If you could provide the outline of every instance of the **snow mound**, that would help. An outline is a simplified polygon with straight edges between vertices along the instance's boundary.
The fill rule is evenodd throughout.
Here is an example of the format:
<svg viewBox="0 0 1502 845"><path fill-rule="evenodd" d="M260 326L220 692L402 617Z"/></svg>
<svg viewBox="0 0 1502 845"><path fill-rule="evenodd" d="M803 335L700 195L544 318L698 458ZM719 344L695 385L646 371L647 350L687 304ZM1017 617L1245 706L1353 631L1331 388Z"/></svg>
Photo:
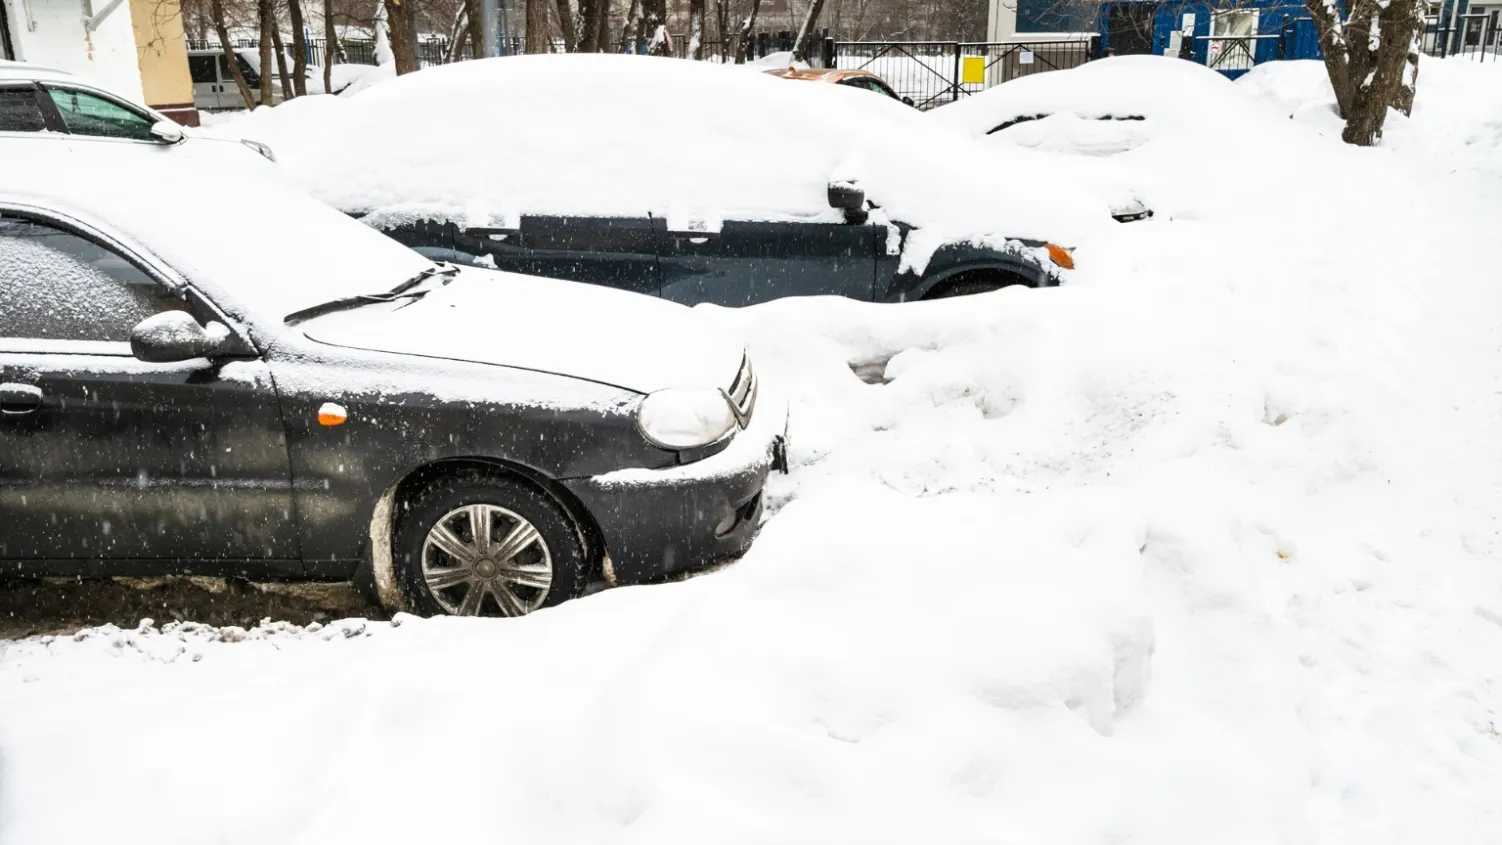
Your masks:
<svg viewBox="0 0 1502 845"><path fill-rule="evenodd" d="M761 378L791 397L792 472L768 488L768 521L745 559L684 583L608 591L519 620L404 619L369 634L191 632L131 635L163 648L113 648L110 628L82 639L23 640L0 654L0 824L8 844L484 841L503 835L527 843L1499 843L1502 792L1502 183L1408 148L1354 150L1285 115L1254 117L1217 144L1209 130L1181 125L1107 161L1128 160L1178 212L1114 229L1079 250L1081 270L1058 288L889 306L804 297L739 310L699 306L706 327L747 337ZM1437 108L1406 121L1426 146L1449 143Z"/></svg>
<svg viewBox="0 0 1502 845"><path fill-rule="evenodd" d="M1390 111L1384 133L1382 147L1495 176L1502 175L1502 65L1463 57L1440 59L1426 57L1422 60L1412 119ZM1294 120L1336 139L1343 128L1326 71L1320 61L1272 62L1258 66L1236 82L1246 92L1276 107Z"/></svg>

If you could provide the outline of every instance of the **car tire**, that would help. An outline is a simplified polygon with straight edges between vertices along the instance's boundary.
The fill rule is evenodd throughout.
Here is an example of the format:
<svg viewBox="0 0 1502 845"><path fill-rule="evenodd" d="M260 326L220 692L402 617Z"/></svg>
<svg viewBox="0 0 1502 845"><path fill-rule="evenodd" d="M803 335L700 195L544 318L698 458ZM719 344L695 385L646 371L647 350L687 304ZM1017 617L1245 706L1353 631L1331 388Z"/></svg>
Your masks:
<svg viewBox="0 0 1502 845"><path fill-rule="evenodd" d="M922 298L926 300L933 300L991 292L1007 287L1024 283L1019 280L1004 279L999 277L994 279L977 279L961 280L945 283L941 283Z"/></svg>
<svg viewBox="0 0 1502 845"><path fill-rule="evenodd" d="M427 487L409 505L399 523L393 551L398 582L410 609L423 616L449 615L518 616L580 596L587 585L588 568L580 536L569 516L550 496L524 481L498 474L467 473L438 480ZM489 532L475 533L473 526L483 521Z"/></svg>

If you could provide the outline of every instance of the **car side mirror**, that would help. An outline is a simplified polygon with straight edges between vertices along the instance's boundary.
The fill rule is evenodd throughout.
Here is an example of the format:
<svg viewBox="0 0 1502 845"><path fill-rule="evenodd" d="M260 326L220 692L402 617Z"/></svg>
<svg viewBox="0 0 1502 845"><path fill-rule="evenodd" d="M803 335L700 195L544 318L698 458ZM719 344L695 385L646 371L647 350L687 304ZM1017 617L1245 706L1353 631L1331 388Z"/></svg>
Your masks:
<svg viewBox="0 0 1502 845"><path fill-rule="evenodd" d="M217 323L213 324L218 331L206 328L185 311L169 311L148 317L135 326L130 335L131 350L134 357L147 363L168 363L215 356L228 350L231 344L229 331Z"/></svg>
<svg viewBox="0 0 1502 845"><path fill-rule="evenodd" d="M184 135L181 127L169 120L159 120L150 127L150 133L156 138L166 144L174 144L182 140Z"/></svg>
<svg viewBox="0 0 1502 845"><path fill-rule="evenodd" d="M848 182L839 181L829 183L827 190L828 205L833 208L849 212L862 210L865 203L865 195L863 190Z"/></svg>
<svg viewBox="0 0 1502 845"><path fill-rule="evenodd" d="M900 99L905 105L910 106L915 106L914 100L909 96L904 96Z"/></svg>

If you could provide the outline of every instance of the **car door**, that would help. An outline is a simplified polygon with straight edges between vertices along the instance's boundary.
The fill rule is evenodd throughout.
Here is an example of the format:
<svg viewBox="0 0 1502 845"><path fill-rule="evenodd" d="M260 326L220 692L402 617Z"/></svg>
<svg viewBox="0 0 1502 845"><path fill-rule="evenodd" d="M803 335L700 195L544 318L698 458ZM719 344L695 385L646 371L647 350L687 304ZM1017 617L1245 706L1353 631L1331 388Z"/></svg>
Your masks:
<svg viewBox="0 0 1502 845"><path fill-rule="evenodd" d="M505 270L600 285L653 295L660 294L661 284L652 218L644 213L640 217L523 215L513 228L471 228L455 231L454 249L457 260Z"/></svg>
<svg viewBox="0 0 1502 845"><path fill-rule="evenodd" d="M664 298L685 304L710 303L726 306L745 306L788 296L835 295L870 301L873 297L877 243L884 243L885 229L866 223L737 220L728 218L717 226L673 225L665 218L654 218Z"/></svg>
<svg viewBox="0 0 1502 845"><path fill-rule="evenodd" d="M190 54L188 58L190 75L193 87L194 106L200 110L215 110L223 107L220 91L221 86L218 75L216 57L212 54Z"/></svg>
<svg viewBox="0 0 1502 845"><path fill-rule="evenodd" d="M124 154L133 157L163 155L170 147L151 133L157 118L104 93L76 86L51 83L41 85L43 109L51 108L66 129L73 149L82 153Z"/></svg>
<svg viewBox="0 0 1502 845"><path fill-rule="evenodd" d="M163 275L100 235L30 212L0 211L0 414L0 567L50 573L140 574L176 571L255 576L299 572L288 456L278 400L266 365L258 359L147 364L131 355L128 335L140 319L169 310L191 309L201 320L215 316L195 294L169 288Z"/></svg>

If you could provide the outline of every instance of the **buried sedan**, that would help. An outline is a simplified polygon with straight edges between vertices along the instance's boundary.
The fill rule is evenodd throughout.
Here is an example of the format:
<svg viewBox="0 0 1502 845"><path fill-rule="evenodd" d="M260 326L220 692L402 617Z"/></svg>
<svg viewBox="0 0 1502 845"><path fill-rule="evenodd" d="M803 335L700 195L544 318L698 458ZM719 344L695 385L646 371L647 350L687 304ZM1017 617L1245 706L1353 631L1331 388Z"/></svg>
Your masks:
<svg viewBox="0 0 1502 845"><path fill-rule="evenodd" d="M99 173L74 184L116 183L109 192L0 192L0 474L0 573L29 577L194 574L270 579L354 580L374 590L384 607L428 614L519 615L579 596L591 582L639 583L736 555L747 549L758 525L764 479L782 460L787 411L760 388L743 347L701 329L686 308L646 297L573 283L434 264L355 221L300 195L265 184L236 184L235 199L211 216L175 201L192 183L120 185L127 177ZM266 243L247 249L243 235L264 230ZM270 211L282 227L273 233L261 223Z"/></svg>

